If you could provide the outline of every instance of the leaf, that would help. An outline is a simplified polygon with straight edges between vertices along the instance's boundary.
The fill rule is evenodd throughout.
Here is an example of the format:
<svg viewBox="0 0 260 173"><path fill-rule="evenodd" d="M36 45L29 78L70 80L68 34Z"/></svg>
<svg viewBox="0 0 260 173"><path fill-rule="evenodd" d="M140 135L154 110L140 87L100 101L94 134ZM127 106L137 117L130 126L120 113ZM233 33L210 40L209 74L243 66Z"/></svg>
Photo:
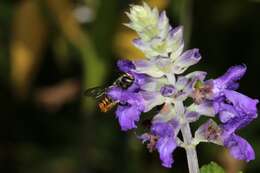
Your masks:
<svg viewBox="0 0 260 173"><path fill-rule="evenodd" d="M200 173L225 173L224 169L214 162L211 162L210 164L202 166L200 170Z"/></svg>

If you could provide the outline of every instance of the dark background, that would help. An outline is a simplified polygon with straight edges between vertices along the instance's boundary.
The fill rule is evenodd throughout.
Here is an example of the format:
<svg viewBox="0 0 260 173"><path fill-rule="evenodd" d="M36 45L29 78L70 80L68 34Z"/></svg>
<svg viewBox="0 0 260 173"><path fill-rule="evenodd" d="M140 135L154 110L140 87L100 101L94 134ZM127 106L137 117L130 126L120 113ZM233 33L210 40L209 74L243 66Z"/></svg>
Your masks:
<svg viewBox="0 0 260 173"><path fill-rule="evenodd" d="M185 152L179 149L174 152L175 163L173 169L166 169L161 166L157 152L150 154L145 147L136 138L134 134L121 132L113 111L104 115L95 107L96 103L83 97L83 92L86 88L101 85L108 85L119 75L114 62L119 58L139 59L144 56L131 45L131 40L136 37L135 33L125 27L121 23L129 22L123 12L129 9L129 4L136 3L140 5L141 1L125 0L1 0L0 5L0 173L110 173L147 172L152 173L181 172L187 172ZM200 63L189 70L207 70L209 78L214 78L222 74L229 66L243 63L247 65L248 70L245 76L241 81L239 91L251 97L259 99L260 91L259 69L260 63L260 1L255 0L147 0L150 5L166 10L172 25L185 25L185 39L187 48L199 47L203 58ZM226 150L221 147L211 144L200 144L198 148L198 154L200 165L214 161L225 167L228 173L235 173L239 170L249 173L260 171L259 159L260 155L260 120L258 119L238 133L252 144L256 152L256 160L246 164L231 158Z"/></svg>

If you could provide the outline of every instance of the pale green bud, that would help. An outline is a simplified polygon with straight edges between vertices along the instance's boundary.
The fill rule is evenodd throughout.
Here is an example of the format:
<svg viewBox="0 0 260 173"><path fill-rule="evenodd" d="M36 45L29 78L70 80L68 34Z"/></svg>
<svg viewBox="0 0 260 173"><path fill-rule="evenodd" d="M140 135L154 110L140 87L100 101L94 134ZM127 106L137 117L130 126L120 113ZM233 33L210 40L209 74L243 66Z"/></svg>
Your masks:
<svg viewBox="0 0 260 173"><path fill-rule="evenodd" d="M159 13L157 8L151 8L145 3L142 4L144 5L135 5L131 6L130 12L126 12L126 13L130 20L130 23L126 24L125 25L134 30L135 30L144 41L148 41L155 37L159 35L159 31L160 32L158 27L159 17Z"/></svg>

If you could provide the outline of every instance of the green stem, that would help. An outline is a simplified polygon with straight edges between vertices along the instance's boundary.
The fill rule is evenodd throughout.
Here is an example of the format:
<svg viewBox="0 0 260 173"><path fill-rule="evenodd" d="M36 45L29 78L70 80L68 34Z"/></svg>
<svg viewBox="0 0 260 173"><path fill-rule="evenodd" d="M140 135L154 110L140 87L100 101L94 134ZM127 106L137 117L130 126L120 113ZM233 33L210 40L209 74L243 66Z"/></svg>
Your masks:
<svg viewBox="0 0 260 173"><path fill-rule="evenodd" d="M193 145L192 144L192 137L189 123L185 123L181 129L182 134L185 146L188 146L184 149L186 150L187 160L188 161L189 173L199 173L199 168L197 155L196 151L196 147Z"/></svg>

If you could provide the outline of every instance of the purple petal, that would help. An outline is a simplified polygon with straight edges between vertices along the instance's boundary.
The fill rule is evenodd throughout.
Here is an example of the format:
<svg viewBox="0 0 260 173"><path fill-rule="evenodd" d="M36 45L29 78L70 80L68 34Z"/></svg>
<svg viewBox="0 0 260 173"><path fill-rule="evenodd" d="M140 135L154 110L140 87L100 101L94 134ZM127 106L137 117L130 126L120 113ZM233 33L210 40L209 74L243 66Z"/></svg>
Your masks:
<svg viewBox="0 0 260 173"><path fill-rule="evenodd" d="M175 132L179 126L179 123L177 121L173 120L172 120L168 122L153 122L151 129L152 133L156 135L157 136L162 137L166 137L175 136Z"/></svg>
<svg viewBox="0 0 260 173"><path fill-rule="evenodd" d="M184 48L183 31L183 27L181 26L175 28L170 30L168 36L168 38L167 38L170 45L171 51L172 49L171 55L172 56L170 56L172 60L176 60L181 54L182 53Z"/></svg>
<svg viewBox="0 0 260 173"><path fill-rule="evenodd" d="M145 74L133 73L133 75L135 79L135 83L136 83L141 86L151 81L152 80L151 77Z"/></svg>
<svg viewBox="0 0 260 173"><path fill-rule="evenodd" d="M214 107L215 112L219 113L219 118L222 123L226 123L227 122L231 119L235 117L239 116L239 114L232 105L224 103L225 102L222 102L216 101L215 100L213 108Z"/></svg>
<svg viewBox="0 0 260 173"><path fill-rule="evenodd" d="M178 76L178 78L175 86L179 89L177 90L181 90L183 92L179 92L177 98L180 99L181 99L182 96L185 99L194 92L197 81L203 81L203 80L206 76L206 72L199 71L195 71L185 76Z"/></svg>
<svg viewBox="0 0 260 173"><path fill-rule="evenodd" d="M137 107L139 109L137 110L143 111L144 109L144 101L140 93L135 93L130 91L124 90L118 87L113 87L108 90L107 95L113 99L119 101L123 103L128 103L128 105L132 105Z"/></svg>
<svg viewBox="0 0 260 173"><path fill-rule="evenodd" d="M130 91L122 90L121 88L117 87L112 87L108 92L108 96L115 100L116 100L123 104L118 106L116 111L116 115L119 120L120 125L122 130L125 131L134 128L136 128L136 124L135 123L140 120L139 119L141 112L143 112L145 107L144 108L144 103L143 99L140 94L131 92Z"/></svg>
<svg viewBox="0 0 260 173"><path fill-rule="evenodd" d="M123 92L121 98L120 102L124 103L122 104L127 103L127 106L129 106L129 105L134 107L136 109L141 112L143 112L145 108L144 103L144 101L142 97L139 93L125 92Z"/></svg>
<svg viewBox="0 0 260 173"><path fill-rule="evenodd" d="M176 92L176 88L172 85L166 85L162 87L160 91L163 96L167 97L171 96Z"/></svg>
<svg viewBox="0 0 260 173"><path fill-rule="evenodd" d="M233 66L229 68L225 74L218 78L214 80L209 80L208 82L211 86L212 84L212 89L213 97L215 97L215 98L220 96L224 94L222 93L225 89L234 90L238 88L239 86L240 85L236 82L241 78L242 78L246 71L246 66L244 65L236 65L238 66Z"/></svg>
<svg viewBox="0 0 260 173"><path fill-rule="evenodd" d="M134 80L133 84L126 90L134 92L139 92L142 87L143 86L147 83L151 81L152 80L151 77L147 76L149 75L143 74L133 72L131 73L134 78Z"/></svg>
<svg viewBox="0 0 260 173"><path fill-rule="evenodd" d="M202 81L206 78L207 72L201 71L196 71L191 73L190 73L185 76L186 78L190 78Z"/></svg>
<svg viewBox="0 0 260 173"><path fill-rule="evenodd" d="M142 59L144 60L141 60L133 61L134 65L138 68L150 68L148 67L153 66L152 62L148 60Z"/></svg>
<svg viewBox="0 0 260 173"><path fill-rule="evenodd" d="M156 63L152 60L138 60L133 62L136 68L135 72L139 73L146 74L153 77L160 77L164 75L164 73L159 70Z"/></svg>
<svg viewBox="0 0 260 173"><path fill-rule="evenodd" d="M195 85L197 82L198 81L203 81L205 78L207 74L206 72L200 71L197 71L190 73L184 77L188 80L187 81L185 88L186 92L191 93L189 92L194 91Z"/></svg>
<svg viewBox="0 0 260 173"><path fill-rule="evenodd" d="M196 121L200 118L201 114L197 113L199 112L192 111L191 112L187 112L186 111L185 116L188 122L195 122Z"/></svg>
<svg viewBox="0 0 260 173"><path fill-rule="evenodd" d="M257 114L257 109L256 104L257 106L258 100L256 99L252 99L246 96L235 91L227 90L226 91L225 89L224 94L229 102L230 101L237 111L241 113L242 114L246 114L251 117L254 118L256 118Z"/></svg>
<svg viewBox="0 0 260 173"><path fill-rule="evenodd" d="M121 100L122 95L123 91L122 88L118 87L113 87L109 88L109 90L107 91L107 95L114 100Z"/></svg>
<svg viewBox="0 0 260 173"><path fill-rule="evenodd" d="M118 106L117 110L116 111L116 115L118 119L122 130L125 131L135 128L136 128L136 124L135 124L140 118L141 111L136 108L138 107L132 106Z"/></svg>
<svg viewBox="0 0 260 173"><path fill-rule="evenodd" d="M135 65L129 60L118 60L117 63L117 65L120 70L121 71L127 73L134 69L135 69Z"/></svg>
<svg viewBox="0 0 260 173"><path fill-rule="evenodd" d="M199 49L195 48L195 49L188 50L184 52L180 58L180 60L179 61L185 64L190 64L192 65L198 62L201 58L201 56L199 52Z"/></svg>
<svg viewBox="0 0 260 173"><path fill-rule="evenodd" d="M182 43L183 41L183 27L181 26L177 26L179 27L176 27L170 30L169 33L169 39L172 40L173 40L177 43Z"/></svg>
<svg viewBox="0 0 260 173"><path fill-rule="evenodd" d="M244 127L250 123L253 119L246 116L239 116L241 117L236 117L231 119L225 123L221 125L221 127L223 130L223 136L228 136L240 129Z"/></svg>
<svg viewBox="0 0 260 173"><path fill-rule="evenodd" d="M160 138L157 142L156 147L159 153L161 161L162 161L162 165L168 168L172 168L171 167L173 163L173 158L172 154L176 147L177 146L175 141L173 137L167 137L163 138Z"/></svg>
<svg viewBox="0 0 260 173"><path fill-rule="evenodd" d="M202 124L196 131L195 134L195 138L204 142L211 142L216 144L223 145L223 141L221 137L221 130L219 126L218 126L216 122L211 119L209 119L206 123Z"/></svg>
<svg viewBox="0 0 260 173"><path fill-rule="evenodd" d="M160 105L164 103L164 99L161 95L161 94L157 92L145 91L140 91L140 93L144 101L144 108L145 106L144 112L148 112L149 111L156 106Z"/></svg>
<svg viewBox="0 0 260 173"><path fill-rule="evenodd" d="M207 116L212 117L216 114L215 110L213 109L212 102L210 101L205 101L200 104L193 104L188 107L186 112L185 115L187 119L189 122L193 122L197 120L203 115Z"/></svg>
<svg viewBox="0 0 260 173"><path fill-rule="evenodd" d="M238 66L233 66L228 69L226 73L217 79L217 80L221 81L222 84L225 85L226 90L227 89L238 89L236 88L235 87L239 86L235 83L241 78L242 78L245 73L247 68L246 67L245 65L236 65Z"/></svg>
<svg viewBox="0 0 260 173"><path fill-rule="evenodd" d="M160 68L164 68L168 66L172 63L171 59L167 58L169 57L157 56L156 58L152 59L152 61L155 65L156 63L156 66Z"/></svg>
<svg viewBox="0 0 260 173"><path fill-rule="evenodd" d="M199 62L201 58L201 56L199 52L199 49L193 49L185 51L179 58L178 57L174 63L175 65L173 69L172 69L174 73L179 74L183 73L186 69L192 65L193 65Z"/></svg>
<svg viewBox="0 0 260 173"><path fill-rule="evenodd" d="M242 128L249 124L251 121L257 117L257 110L256 106L259 100L255 100L250 98L235 91L227 90L224 91L224 96L221 96L223 97L217 99L214 104L215 111L217 112L220 119L223 124L222 127L226 136L228 136L233 133L237 130Z"/></svg>
<svg viewBox="0 0 260 173"><path fill-rule="evenodd" d="M255 153L251 145L244 139L234 134L231 135L231 136L224 141L224 146L228 148L230 152L233 157L239 160L244 160L248 162L255 159Z"/></svg>

